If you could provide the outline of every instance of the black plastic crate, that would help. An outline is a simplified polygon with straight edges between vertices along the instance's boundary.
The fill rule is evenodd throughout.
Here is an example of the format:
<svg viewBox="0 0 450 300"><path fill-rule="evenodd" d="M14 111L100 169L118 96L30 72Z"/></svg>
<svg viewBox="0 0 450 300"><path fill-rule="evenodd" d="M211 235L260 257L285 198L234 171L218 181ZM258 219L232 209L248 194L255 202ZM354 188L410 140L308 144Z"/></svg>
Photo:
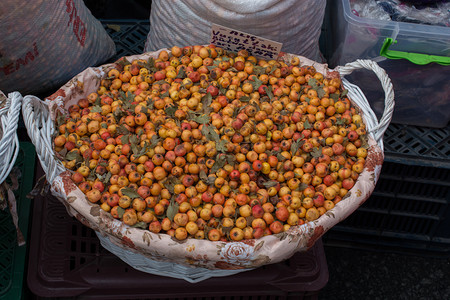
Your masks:
<svg viewBox="0 0 450 300"><path fill-rule="evenodd" d="M94 299L247 299L317 299L320 291L328 281L328 269L323 246L321 240L317 241L313 248L307 252L297 253L290 259L280 263L263 266L259 268L229 276L212 278L193 284L181 279L153 275L136 270L125 263L119 258L102 247L94 231L68 215L65 208L57 199L50 195L34 198L32 231L29 251L27 283L35 299L59 298Z"/></svg>
<svg viewBox="0 0 450 300"><path fill-rule="evenodd" d="M115 20L101 20L104 28L116 44L116 55L110 61L114 61L124 56L134 55L143 53L148 33L150 29L150 24L148 20Z"/></svg>
<svg viewBox="0 0 450 300"><path fill-rule="evenodd" d="M324 236L325 245L339 245L380 250L399 251L406 251L418 253L422 255L437 255L450 256L450 188L450 170L445 168L428 167L398 164L400 163L385 162L377 185L372 195L362 206L346 219L334 227Z"/></svg>
<svg viewBox="0 0 450 300"><path fill-rule="evenodd" d="M439 168L445 168L450 169L450 125L443 128L433 128L414 126L410 126L391 123L387 129L384 136L384 144L386 157L386 161L408 164L419 166L429 166Z"/></svg>

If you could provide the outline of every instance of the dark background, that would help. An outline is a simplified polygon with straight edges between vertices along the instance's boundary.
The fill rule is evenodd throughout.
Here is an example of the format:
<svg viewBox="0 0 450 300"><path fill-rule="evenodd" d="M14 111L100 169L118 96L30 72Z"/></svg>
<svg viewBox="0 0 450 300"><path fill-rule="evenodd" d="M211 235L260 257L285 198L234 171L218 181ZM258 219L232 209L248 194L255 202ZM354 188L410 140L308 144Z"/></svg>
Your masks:
<svg viewBox="0 0 450 300"><path fill-rule="evenodd" d="M98 19L144 19L148 20L150 15L151 6L152 0L84 0L85 4Z"/></svg>

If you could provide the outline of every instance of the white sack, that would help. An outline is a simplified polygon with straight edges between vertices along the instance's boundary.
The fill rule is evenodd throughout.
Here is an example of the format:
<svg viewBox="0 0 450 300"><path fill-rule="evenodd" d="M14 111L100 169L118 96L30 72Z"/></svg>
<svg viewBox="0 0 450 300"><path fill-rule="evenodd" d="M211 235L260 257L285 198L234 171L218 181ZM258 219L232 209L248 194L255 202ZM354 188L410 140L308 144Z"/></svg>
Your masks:
<svg viewBox="0 0 450 300"><path fill-rule="evenodd" d="M16 0L1 0L0 6L0 89L5 92L18 91L22 93L38 93L59 87L87 67L97 65L104 62L115 54L115 45L101 24L89 11L82 0L36 0L32 1Z"/></svg>
<svg viewBox="0 0 450 300"><path fill-rule="evenodd" d="M322 61L319 46L319 42L326 4L326 0L258 0L252 1L236 0L153 0L150 15L150 29L144 51L155 51L162 48L169 48L175 45L180 46L203 44L208 44L210 40L211 23L217 24L283 43L282 51L285 52L304 56L315 61Z"/></svg>

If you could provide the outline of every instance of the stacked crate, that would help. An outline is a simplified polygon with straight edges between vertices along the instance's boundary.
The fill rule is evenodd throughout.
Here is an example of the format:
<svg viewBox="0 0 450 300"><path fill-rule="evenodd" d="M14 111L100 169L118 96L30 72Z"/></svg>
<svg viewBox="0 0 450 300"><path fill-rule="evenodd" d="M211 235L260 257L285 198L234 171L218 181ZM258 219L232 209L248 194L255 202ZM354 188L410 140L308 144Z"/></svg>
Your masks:
<svg viewBox="0 0 450 300"><path fill-rule="evenodd" d="M359 59L372 59L379 62L380 67L386 70L393 83L395 96L395 106L392 121L384 136L385 160L379 181L372 196L353 214L333 228L324 238L324 244L394 251L408 251L423 254L450 256L450 232L445 229L450 227L450 102L448 91L450 78L450 66L437 62L422 65L418 65L406 59L391 60L380 56L380 50L386 38L393 38L398 42L390 47L396 51L439 56L449 58L450 27L378 20L359 17L352 11L351 0L338 0L327 2L328 20L325 22L327 29L323 38L322 49L332 68ZM354 73L348 79L360 87L377 114L381 114L383 107L382 89L375 85L376 80L366 73Z"/></svg>

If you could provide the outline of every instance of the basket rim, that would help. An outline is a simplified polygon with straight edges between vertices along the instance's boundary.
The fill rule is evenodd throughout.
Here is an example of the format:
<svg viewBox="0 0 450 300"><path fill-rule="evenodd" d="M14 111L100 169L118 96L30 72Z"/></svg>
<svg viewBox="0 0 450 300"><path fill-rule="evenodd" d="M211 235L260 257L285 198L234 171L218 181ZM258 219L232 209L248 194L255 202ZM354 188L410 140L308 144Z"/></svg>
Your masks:
<svg viewBox="0 0 450 300"><path fill-rule="evenodd" d="M304 234L308 234L316 239L318 238L330 228L345 218L350 214L369 197L367 196L365 199L354 200L359 202L357 203L349 203L353 205L352 210L348 212L348 214L342 212L346 205L342 204L350 201L341 201L333 208L334 212L341 212L341 219L333 223L333 221L331 226L323 228L323 223L330 219L331 215L325 218L324 214L316 220L302 225L293 226L291 231L285 234L297 235L299 231ZM95 223L95 218L91 218L75 208L73 202L66 201L68 195L63 193L67 178L61 178L64 172L52 179L52 191L59 200L63 202L71 215L76 215L79 220L86 223L87 226L92 228L96 231L108 234L108 228L101 228L97 225L91 223L89 219L92 219ZM97 221L105 217L110 217L115 225L116 235L111 233L109 237L120 238L124 232L134 232L135 230L139 230L139 232L147 232L151 235L155 235L155 237L163 235L168 237L169 235L162 233L153 233L148 230L144 230L136 228L132 228L126 225L119 220L113 219L109 213L104 212L100 209ZM379 166L382 164L384 157L382 150L373 137L369 135L369 142L373 148L371 152L376 159L374 164L374 168L369 175L367 170L363 171L360 175L367 171L366 177L372 176L374 183L371 187L370 194L374 187L379 175L379 169L375 171L375 167ZM24 99L24 116L28 115L32 116L33 115L26 112L32 110L34 102L26 96ZM99 207L99 205L89 203L84 195L83 199L86 210L81 210L84 212L90 212L93 207ZM160 49L159 51L146 53L138 55L126 56L124 57L131 60L134 57L141 57L146 54L149 55L157 55L159 52L168 49ZM107 70L108 65L110 68L116 64L112 63L95 68L89 68L82 72L87 72L90 70ZM259 238L257 241L271 241L275 238L279 238L275 235ZM55 101L50 101L51 97L48 97L45 104L41 101L42 106L48 109L48 105L56 103ZM208 240L197 240L201 246L202 243L213 244L222 244L225 242L212 242ZM322 226L322 231L319 235L315 235L315 228L318 228ZM360 178L355 182L355 186L350 191L356 188L361 182ZM242 242L230 241L225 244L242 244ZM61 96L57 95L53 100L63 100ZM56 157L52 156L50 158L58 165ZM34 123L35 120L30 121L25 124ZM39 155L38 155L41 160L43 158ZM363 116L365 114L362 109ZM77 188L79 192L82 192ZM341 209L338 207L344 207Z"/></svg>

